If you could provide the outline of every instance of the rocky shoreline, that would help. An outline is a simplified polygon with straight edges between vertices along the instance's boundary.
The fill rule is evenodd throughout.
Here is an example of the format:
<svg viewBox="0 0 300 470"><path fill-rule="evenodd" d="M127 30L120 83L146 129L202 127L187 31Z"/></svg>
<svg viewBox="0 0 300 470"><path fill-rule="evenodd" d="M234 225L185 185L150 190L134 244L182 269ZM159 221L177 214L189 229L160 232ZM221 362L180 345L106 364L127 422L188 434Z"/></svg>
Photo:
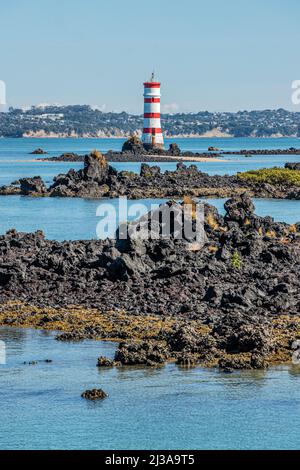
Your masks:
<svg viewBox="0 0 300 470"><path fill-rule="evenodd" d="M300 185L297 180L299 175L298 170L286 168L287 176L296 175L295 179L282 178L278 181L265 179L245 178L243 173L232 176L225 175L221 176L217 175L211 176L201 171L194 165L188 167L179 162L175 171L167 171L162 173L159 166L150 166L145 163L141 165L140 175L129 171L118 172L110 165L99 151L95 151L85 157L84 168L77 171L71 168L67 173L56 176L52 185L48 188L40 175L32 178L23 178L9 185L0 188L0 195L4 196L13 195L20 195L38 197L75 197L96 199L101 198L115 198L121 196L126 196L131 199L158 198L181 198L187 195L193 197L232 197L247 191L252 197L267 198L300 199Z"/></svg>
<svg viewBox="0 0 300 470"><path fill-rule="evenodd" d="M107 162L130 162L139 163L143 162L147 163L160 162L168 162L181 161L182 157L175 158L177 157L166 156L135 154L128 152L116 152L110 151L103 155ZM65 162L84 162L87 155L79 155L75 153L65 153L59 156L40 158L36 160L39 161ZM209 156L205 154L206 158Z"/></svg>
<svg viewBox="0 0 300 470"><path fill-rule="evenodd" d="M146 163L155 162L179 162L190 158L192 161L196 159L206 159L221 158L226 155L239 155L249 157L257 155L300 155L300 149L292 147L285 149L251 149L249 150L243 149L236 151L225 151L213 146L209 147L207 152L200 152L182 151L176 143L170 144L168 150L157 148L148 148L144 146L140 139L136 136L131 136L123 145L121 151L116 151L110 150L103 155L107 162L142 162ZM39 158L38 161L69 162L84 162L87 155L79 155L75 153L65 153L59 156ZM48 154L44 150L39 148L32 152L32 154Z"/></svg>
<svg viewBox="0 0 300 470"><path fill-rule="evenodd" d="M209 148L207 152L192 152L186 151L182 152L178 145L175 143L170 144L167 150L155 147L145 147L139 138L135 136L133 136L125 142L122 147L122 151L116 151L110 150L105 154L103 156L107 162L139 162L143 163L156 162L170 162L186 160L188 158L195 159L199 158L212 159L220 156L219 153ZM57 157L46 157L37 160L41 161L70 162L84 162L87 156L88 155L79 155L75 153L65 153ZM38 149L34 152L40 152L42 149Z"/></svg>
<svg viewBox="0 0 300 470"><path fill-rule="evenodd" d="M132 238L128 229L128 239L121 239L119 231L116 240L59 242L46 240L42 232L30 233L19 233L13 230L0 237L0 325L29 326L63 331L60 340L78 340L86 338L114 339L120 343L115 358L115 364L130 365L136 364L159 365L174 359L179 365L195 365L218 366L226 370L237 368L263 368L272 363L291 361L293 341L300 338L300 223L292 225L276 222L270 217L255 216L253 203L246 193L226 202L224 218L209 204L204 205L204 238L202 244L192 243L185 238L177 239L173 231L169 239L154 239ZM186 200L183 204L171 203L160 208L172 207L180 216L188 203L193 208L193 202ZM136 223L141 228L149 225L150 219L146 216Z"/></svg>

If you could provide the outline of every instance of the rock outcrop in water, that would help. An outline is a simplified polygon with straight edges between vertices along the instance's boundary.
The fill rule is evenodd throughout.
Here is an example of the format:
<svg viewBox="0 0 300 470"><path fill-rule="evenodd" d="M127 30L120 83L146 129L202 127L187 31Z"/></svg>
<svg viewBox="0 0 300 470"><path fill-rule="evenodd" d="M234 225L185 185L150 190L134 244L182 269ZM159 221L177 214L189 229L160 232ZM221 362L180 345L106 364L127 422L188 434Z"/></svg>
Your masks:
<svg viewBox="0 0 300 470"><path fill-rule="evenodd" d="M32 153L30 154L39 155L43 155L48 153L41 148L38 148L33 151L29 153Z"/></svg>
<svg viewBox="0 0 300 470"><path fill-rule="evenodd" d="M254 206L247 193L226 202L224 218L212 205L204 204L204 230L202 243L195 243L184 237L176 238L176 226L171 224L171 238L137 238L132 236L132 225L141 233L145 227L152 228L153 220L146 216L128 227L128 239L121 239L119 230L116 240L59 242L46 240L42 232L30 233L19 233L13 230L0 237L0 301L15 313L1 316L3 324L21 325L34 315L39 328L49 324L60 326L66 313L47 314L47 308L70 309L70 304L96 308L106 313L105 319L98 326L96 312L92 313L84 324L84 316L77 319L76 313L70 316L69 323L74 328L59 336L61 340L79 340L85 338L123 338L116 354L115 363L127 365L137 364L160 365L170 359L175 359L180 366L190 366L198 363L218 366L228 371L234 368L263 368L276 357L288 358L292 340L300 334L300 270L300 223L292 225L276 222L270 217L259 217L254 212ZM36 307L30 307L26 315L14 310L14 301L21 301L30 306L39 306L40 312L34 313ZM186 204L171 203L160 207L161 212L171 207L180 217ZM100 357L98 366L112 366L112 362ZM142 324L143 335L136 338L137 324ZM121 317L116 317L113 312L120 312ZM194 214L191 223L197 224ZM159 232L164 228L159 221ZM122 317L122 311L131 317ZM158 318L154 327L154 318Z"/></svg>
<svg viewBox="0 0 300 470"><path fill-rule="evenodd" d="M109 396L101 389L90 389L92 390L87 390L84 392L83 392L81 396L86 399L91 400L101 400L106 398Z"/></svg>
<svg viewBox="0 0 300 470"><path fill-rule="evenodd" d="M219 153L209 151L202 153L186 151L183 153L176 143L172 143L169 145L169 149L163 149L156 147L145 147L139 137L134 135L124 142L121 151L116 151L110 150L105 154L103 154L104 158L109 162L168 162L181 161L184 159L189 158L193 159L202 158L208 159L209 158L220 157ZM82 162L85 160L85 156L72 153L65 153L60 156L41 158L40 161L73 162Z"/></svg>
<svg viewBox="0 0 300 470"><path fill-rule="evenodd" d="M162 173L160 167L143 164L139 175L129 171L117 171L107 163L106 158L99 152L95 151L85 157L84 168L77 171L72 169L67 173L56 176L52 185L48 189L40 177L25 178L8 186L0 187L0 195L24 195L56 197L66 197L97 198L108 197L112 198L123 196L133 199L172 197L180 198L186 195L194 197L230 197L241 194L247 190L253 196L259 197L296 199L300 199L300 187L288 180L273 184L270 178L270 183L252 180L251 178L245 178L243 173L232 176L221 176L217 175L211 176L201 171L194 165L188 167L181 162L177 164L176 170ZM176 153L176 147L171 150Z"/></svg>

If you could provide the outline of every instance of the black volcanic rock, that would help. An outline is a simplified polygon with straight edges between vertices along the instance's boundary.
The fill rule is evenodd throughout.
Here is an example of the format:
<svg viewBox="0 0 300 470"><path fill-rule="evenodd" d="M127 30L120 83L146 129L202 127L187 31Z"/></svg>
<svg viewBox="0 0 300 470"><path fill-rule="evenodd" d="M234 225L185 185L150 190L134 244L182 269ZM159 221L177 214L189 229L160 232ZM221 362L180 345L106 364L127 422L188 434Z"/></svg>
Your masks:
<svg viewBox="0 0 300 470"><path fill-rule="evenodd" d="M33 151L29 153L31 154L38 155L46 154L48 153L41 148L38 148Z"/></svg>
<svg viewBox="0 0 300 470"><path fill-rule="evenodd" d="M134 135L133 135L126 141L125 141L122 147L122 152L130 152L135 154L137 153L141 154L146 153L145 149L141 140L138 136Z"/></svg>
<svg viewBox="0 0 300 470"><path fill-rule="evenodd" d="M19 299L31 303L52 306L65 306L73 304L98 306L102 311L119 310L140 314L176 315L213 322L227 314L244 315L263 318L284 313L298 315L300 310L299 241L300 223L292 225L276 222L270 217L259 217L252 212L252 204L246 194L230 201L226 206L227 213L224 218L210 204L204 204L204 231L202 243L194 243L185 237L177 238L176 226L171 227L170 238L134 238L131 226L141 234L147 226L161 233L162 224L152 226L153 221L148 215L129 225L127 239L105 240L70 241L62 242L46 240L42 232L22 233L13 230L0 237L0 301ZM172 341L172 348L193 350L194 346L200 347L191 331L186 339L185 332L177 331ZM160 207L161 215L172 207L178 215L183 214L183 205L172 202ZM257 347L259 339L245 329L243 339L237 339L240 345L253 341ZM219 332L215 331L229 345L235 343L231 337L227 339L225 331ZM250 218L244 221L244 213ZM79 335L89 333L79 331Z"/></svg>
<svg viewBox="0 0 300 470"><path fill-rule="evenodd" d="M151 366L162 364L166 361L169 356L169 352L166 348L155 343L149 342L132 342L131 343L123 342L120 343L115 355L115 361L119 362L124 365L136 365L141 364Z"/></svg>
<svg viewBox="0 0 300 470"><path fill-rule="evenodd" d="M114 360L108 358L103 356L101 356L98 358L97 365L99 367L113 367L115 364Z"/></svg>
<svg viewBox="0 0 300 470"><path fill-rule="evenodd" d="M84 156L76 154L71 152L66 152L68 153L64 153L59 156L49 157L39 159L37 160L44 161L48 161L67 162L83 162L84 160Z"/></svg>
<svg viewBox="0 0 300 470"><path fill-rule="evenodd" d="M299 170L300 172L300 162L289 162L285 163L285 168L287 168L293 170Z"/></svg>
<svg viewBox="0 0 300 470"><path fill-rule="evenodd" d="M230 220L238 222L242 225L246 219L251 218L254 212L255 207L250 197L245 193L239 197L229 200L225 202L224 207L226 211L226 220Z"/></svg>
<svg viewBox="0 0 300 470"><path fill-rule="evenodd" d="M20 179L19 184L20 182L20 190L23 195L43 195L47 193L47 189L44 182L41 177L37 176L36 176L32 178L24 178Z"/></svg>
<svg viewBox="0 0 300 470"><path fill-rule="evenodd" d="M66 174L62 174L54 178L54 182L47 192L50 197L71 197L94 198L100 198L104 196L108 193L109 189L108 183L111 176L115 175L115 171L110 167L102 154L97 151L93 151L91 154L86 156L84 162L84 167L82 170L76 171L72 169Z"/></svg>
<svg viewBox="0 0 300 470"><path fill-rule="evenodd" d="M109 167L107 161L101 153L97 151L93 151L91 154L86 156L84 162L83 176L85 180L88 180L97 182L100 184L104 183L107 179Z"/></svg>
<svg viewBox="0 0 300 470"><path fill-rule="evenodd" d="M108 395L101 389L90 389L92 390L87 390L81 394L82 398L84 398L88 400L102 400L108 397Z"/></svg>
<svg viewBox="0 0 300 470"><path fill-rule="evenodd" d="M181 153L181 151L179 147L176 143L171 143L169 146L168 153L173 156L179 156Z"/></svg>

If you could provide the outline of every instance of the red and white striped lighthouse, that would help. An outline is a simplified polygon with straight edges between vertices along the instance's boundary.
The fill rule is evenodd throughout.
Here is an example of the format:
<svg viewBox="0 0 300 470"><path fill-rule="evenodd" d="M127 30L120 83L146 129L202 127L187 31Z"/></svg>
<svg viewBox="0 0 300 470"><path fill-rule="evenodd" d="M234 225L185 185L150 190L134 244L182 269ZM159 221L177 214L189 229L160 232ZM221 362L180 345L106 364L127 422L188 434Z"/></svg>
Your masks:
<svg viewBox="0 0 300 470"><path fill-rule="evenodd" d="M160 87L161 83L154 80L154 73L152 73L151 80L144 83L144 123L142 139L143 143L150 146L164 148L164 141L161 127L160 112Z"/></svg>

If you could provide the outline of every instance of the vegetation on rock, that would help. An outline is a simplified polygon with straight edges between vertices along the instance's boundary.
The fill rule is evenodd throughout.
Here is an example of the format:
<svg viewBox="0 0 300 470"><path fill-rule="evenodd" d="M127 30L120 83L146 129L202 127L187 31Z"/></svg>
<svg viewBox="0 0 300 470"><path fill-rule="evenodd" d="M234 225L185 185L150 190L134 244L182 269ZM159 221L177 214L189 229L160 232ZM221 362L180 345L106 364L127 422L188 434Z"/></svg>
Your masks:
<svg viewBox="0 0 300 470"><path fill-rule="evenodd" d="M254 182L257 183L265 183L273 185L282 185L295 186L300 187L300 170L293 170L286 168L275 167L273 168L267 168L256 170L252 170L242 173L238 173L238 176L241 180Z"/></svg>

